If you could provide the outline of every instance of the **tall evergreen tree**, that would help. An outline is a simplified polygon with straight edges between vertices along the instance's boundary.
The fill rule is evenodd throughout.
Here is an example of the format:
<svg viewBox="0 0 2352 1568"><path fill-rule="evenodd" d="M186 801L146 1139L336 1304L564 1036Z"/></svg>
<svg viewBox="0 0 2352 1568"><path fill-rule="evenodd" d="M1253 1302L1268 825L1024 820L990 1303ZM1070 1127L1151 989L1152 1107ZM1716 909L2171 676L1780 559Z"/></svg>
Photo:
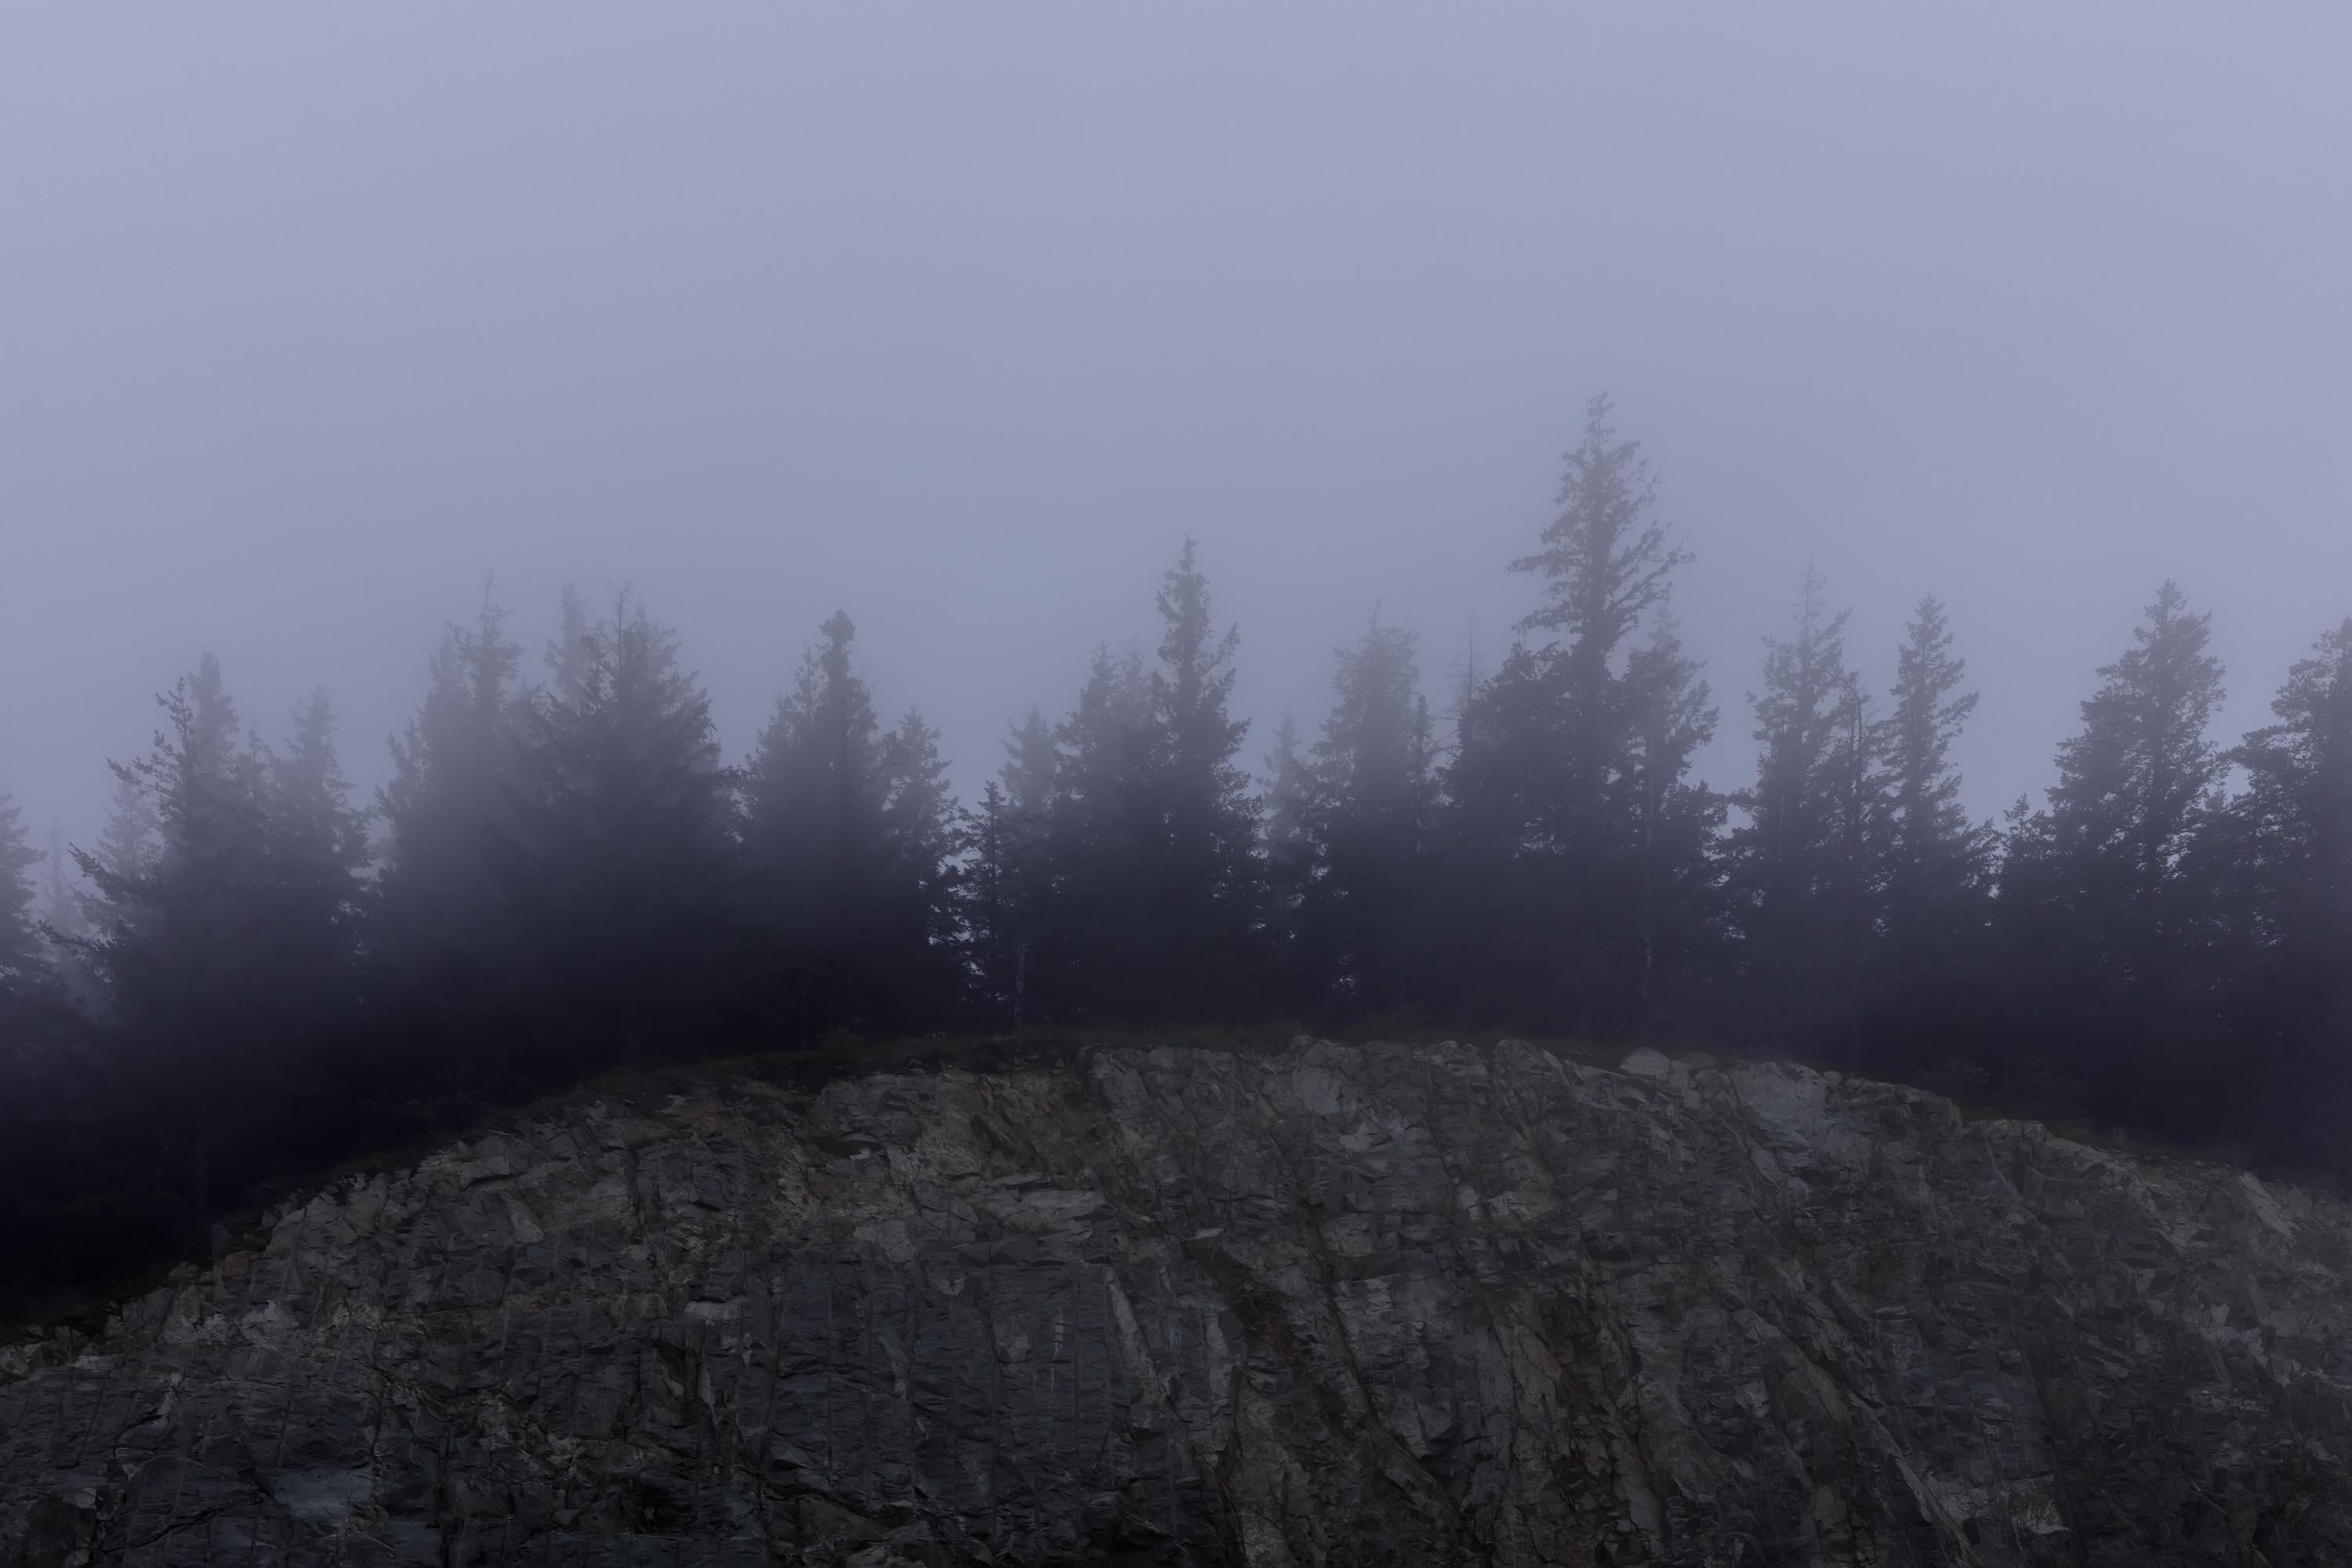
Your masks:
<svg viewBox="0 0 2352 1568"><path fill-rule="evenodd" d="M1148 889L1156 866L1160 827L1156 785L1157 733L1152 687L1139 652L1097 647L1076 704L1054 730L1057 752L1046 848L1053 873L1053 903L1031 952L1031 1005L1039 1019L1064 1025L1149 1016L1153 938Z"/></svg>
<svg viewBox="0 0 2352 1568"><path fill-rule="evenodd" d="M1949 750L1978 702L1977 693L1959 691L1966 664L1951 652L1953 637L1944 605L1931 595L1920 599L1898 652L1893 707L1880 741L1887 803L1887 907L1891 936L1916 960L1953 942L1974 917L1967 905L1988 874L1987 834L1969 821L1960 800L1961 779Z"/></svg>
<svg viewBox="0 0 2352 1568"><path fill-rule="evenodd" d="M970 846L964 817L955 799L939 744L940 732L911 707L885 738L881 756L884 786L883 825L890 858L888 889L897 904L891 912L899 972L899 1009L909 1021L937 1023L955 1017L967 978L962 955L968 923L963 863Z"/></svg>
<svg viewBox="0 0 2352 1568"><path fill-rule="evenodd" d="M2005 840L1999 906L2006 1010L2030 1023L2021 1047L2083 1091L2092 1082L2125 1085L2113 1107L2128 1126L2154 1126L2173 1114L2186 1086L2183 1055L2209 1025L2210 968L2195 960L2206 939L2208 879L2183 876L2184 856L2212 814L2209 804L2225 762L2206 733L2222 696L2221 664L2209 653L2210 616L2191 614L2176 584L2165 583L2135 633L2135 647L2099 671L2103 685L2082 706L2082 728L2058 748L2058 780L2045 810L2018 816Z"/></svg>
<svg viewBox="0 0 2352 1568"><path fill-rule="evenodd" d="M2271 705L2275 722L2250 732L2228 758L2244 771L2246 785L2217 820L2200 868L2191 857L2183 872L2202 872L2224 902L2230 1008L2241 1042L2228 1073L2242 1122L2263 1130L2268 1146L2297 1154L2339 1137L2345 1113L2352 1108L2352 984L2345 961L2352 950L2352 619L2322 635L2309 658L2294 663Z"/></svg>
<svg viewBox="0 0 2352 1568"><path fill-rule="evenodd" d="M1465 946L1516 955L1507 986L1530 1019L1590 1034L1622 1030L1642 1015L1642 964L1622 934L1637 925L1644 881L1633 738L1638 695L1630 684L1631 636L1665 599L1674 572L1689 560L1654 514L1654 484L1638 442L1618 437L1605 395L1590 401L1580 445L1567 454L1555 517L1541 533L1543 549L1511 564L1545 578L1546 599L1518 627L1553 639L1535 648L1516 647L1466 711L1448 788L1455 802L1454 826L1465 847L1464 896L1453 901L1457 922L1467 918ZM1507 865L1510 896L1500 897L1492 873Z"/></svg>
<svg viewBox="0 0 2352 1568"><path fill-rule="evenodd" d="M1960 800L1961 778L1949 752L1979 700L1959 689L1966 665L1952 650L1953 636L1943 604L1928 595L1918 602L1897 655L1892 713L1879 725L1879 788L1885 808L1878 1008L1872 1034L1888 1062L1932 1063L1967 1053L1988 1024L1982 1006L1986 928L1990 913L1993 835L1969 819Z"/></svg>
<svg viewBox="0 0 2352 1568"><path fill-rule="evenodd" d="M330 699L321 688L295 710L289 747L265 756L263 778L267 873L282 934L280 954L291 984L314 980L335 988L358 951L364 889L362 877L370 858L363 815L353 808L334 746L335 723Z"/></svg>
<svg viewBox="0 0 2352 1568"><path fill-rule="evenodd" d="M127 873L88 853L77 858L98 896L100 917L84 950L103 975L114 1018L114 1048L160 1148L183 1159L189 1220L201 1227L213 1213L215 1144L279 1110L275 1092L286 1068L283 1041L267 1016L276 973L275 931L266 880L267 808L261 757L240 744L236 717L215 659L206 653L196 670L158 699L166 719L150 756L114 767L118 779L151 805L159 827L155 855Z"/></svg>
<svg viewBox="0 0 2352 1568"><path fill-rule="evenodd" d="M1432 801L1432 735L1427 706L1418 689L1417 640L1409 631L1381 625L1376 613L1360 644L1338 653L1334 707L1314 752L1312 822L1319 847L1319 873L1307 890L1300 916L1300 943L1311 969L1339 999L1370 1015L1395 1013L1415 995L1421 930L1425 916L1424 858Z"/></svg>
<svg viewBox="0 0 2352 1568"><path fill-rule="evenodd" d="M1750 1029L1781 1047L1811 1043L1855 1002L1843 938L1848 937L1853 847L1861 830L1859 802L1839 788L1866 770L1855 677L1843 661L1844 613L1827 613L1822 579L1809 567L1800 594L1792 635L1768 640L1762 689L1751 695L1760 753L1756 783L1736 799L1748 819L1726 837L1727 870Z"/></svg>
<svg viewBox="0 0 2352 1568"><path fill-rule="evenodd" d="M967 941L977 1016L983 1026L1022 1026L1021 1006L1025 998L1022 928L1016 908L1015 823L1003 786L995 779L985 783L980 805L968 813L964 831L971 852L966 882Z"/></svg>
<svg viewBox="0 0 2352 1568"><path fill-rule="evenodd" d="M1158 873L1150 883L1157 932L1159 1016L1181 1018L1224 1011L1241 1002L1232 990L1236 977L1255 973L1263 911L1262 874L1256 856L1256 806L1245 771L1235 761L1249 723L1230 714L1239 628L1216 633L1207 580L1197 565L1197 543L1188 536L1157 597L1164 629L1151 681L1153 716L1157 723Z"/></svg>
<svg viewBox="0 0 2352 1568"><path fill-rule="evenodd" d="M1284 973L1284 1001L1312 1006L1328 1003L1333 984L1304 946L1304 910L1318 872L1319 853L1316 781L1293 715L1286 709L1276 729L1273 748L1265 755L1265 773L1262 781L1261 850L1265 867L1267 896L1267 936Z"/></svg>
<svg viewBox="0 0 2352 1568"><path fill-rule="evenodd" d="M523 712L511 812L496 831L504 896L527 940L531 1012L554 1047L594 1059L637 1059L656 1030L676 1038L707 1017L727 954L728 914L734 894L733 776L722 763L707 693L677 662L677 637L622 594L608 618L583 627L555 668L562 681L533 697Z"/></svg>
<svg viewBox="0 0 2352 1568"><path fill-rule="evenodd" d="M1685 655L1671 609L1661 602L1647 642L1630 655L1626 680L1629 710L1627 777L1637 895L1633 914L1634 990L1639 1016L1646 1017L1696 992L1714 951L1718 901L1713 846L1726 816L1723 798L1690 775L1696 755L1714 736L1718 714L1696 662Z"/></svg>
<svg viewBox="0 0 2352 1568"><path fill-rule="evenodd" d="M2207 735L2222 697L2221 663L2209 653L2210 615L2191 615L2178 586L2168 580L2148 607L2132 648L2099 672L2105 684L2082 705L2083 729L2059 747L2057 785L2051 791L2047 828L2079 891L2078 913L2103 940L2102 963L2118 976L2149 978L2159 973L2168 939L2179 933L2175 893L2179 858L2224 767L2224 755Z"/></svg>
<svg viewBox="0 0 2352 1568"><path fill-rule="evenodd" d="M376 882L373 944L411 1021L403 1032L436 1045L444 1061L463 1079L491 1064L480 1045L510 1037L515 1026L511 980L522 942L491 851L498 834L509 826L517 785L522 701L518 687L521 650L506 633L505 612L486 594L473 625L447 626L429 661L427 691L415 719L391 743L394 771L377 803L388 834Z"/></svg>
<svg viewBox="0 0 2352 1568"><path fill-rule="evenodd" d="M950 952L942 942L954 918L948 858L955 852L935 739L918 717L886 736L850 657L855 626L838 612L821 627L823 642L808 652L795 689L782 698L746 770L746 828L753 909L776 963L781 1022L810 1037L824 1027L908 1026L935 1021ZM901 984L911 973L929 977L918 985Z"/></svg>
<svg viewBox="0 0 2352 1568"><path fill-rule="evenodd" d="M0 976L27 973L45 967L46 956L35 913L35 890L31 871L42 857L29 844L20 808L7 794L0 794Z"/></svg>
<svg viewBox="0 0 2352 1568"><path fill-rule="evenodd" d="M1052 927L1057 886L1052 837L1060 787L1061 758L1053 727L1034 705L1004 744L1005 758L999 775L1003 794L1001 850L1003 861L1002 915L996 925L999 958L1003 969L1002 996L1009 1000L1008 1017L1016 1029L1027 1023L1030 955L1034 944Z"/></svg>

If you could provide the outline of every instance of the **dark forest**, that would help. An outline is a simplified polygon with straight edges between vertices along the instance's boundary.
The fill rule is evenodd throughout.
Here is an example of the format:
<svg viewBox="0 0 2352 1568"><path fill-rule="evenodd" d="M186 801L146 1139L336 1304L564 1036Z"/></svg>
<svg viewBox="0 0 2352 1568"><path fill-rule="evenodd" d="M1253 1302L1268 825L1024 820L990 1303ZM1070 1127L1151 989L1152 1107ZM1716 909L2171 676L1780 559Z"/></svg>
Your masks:
<svg viewBox="0 0 2352 1568"><path fill-rule="evenodd" d="M2210 732L2224 678L2192 595L2164 582L2085 695L2043 796L1982 823L1962 810L1951 743L1979 714L1965 667L1968 635L1931 595L1913 608L1891 689L1867 689L1848 664L1843 614L1810 569L1760 666L1715 689L1678 641L1670 599L1691 558L1654 513L1648 466L1598 398L1566 463L1555 520L1512 562L1544 595L1498 661L1433 690L1414 634L1375 615L1335 662L1329 719L1310 737L1288 723L1254 742L1228 702L1242 647L1189 541L1159 586L1153 645L1095 650L1072 704L1014 718L997 777L961 802L924 716L876 711L846 613L825 621L748 757L728 758L676 632L632 597L563 600L561 633L538 658L515 644L493 593L430 649L428 687L375 799L353 797L324 693L265 734L209 656L162 694L153 750L114 764L114 810L95 842L40 848L0 799L0 1289L101 1281L201 1248L223 1219L337 1163L622 1067L907 1038L1209 1026L1636 1042L1786 1057L1934 1088L1969 1103L2329 1183L2347 1179L2352 951L2352 620L2324 629L2277 686L2273 722L2234 740ZM1722 723L1753 731L1753 776L1731 794L1697 784L1691 762Z"/></svg>

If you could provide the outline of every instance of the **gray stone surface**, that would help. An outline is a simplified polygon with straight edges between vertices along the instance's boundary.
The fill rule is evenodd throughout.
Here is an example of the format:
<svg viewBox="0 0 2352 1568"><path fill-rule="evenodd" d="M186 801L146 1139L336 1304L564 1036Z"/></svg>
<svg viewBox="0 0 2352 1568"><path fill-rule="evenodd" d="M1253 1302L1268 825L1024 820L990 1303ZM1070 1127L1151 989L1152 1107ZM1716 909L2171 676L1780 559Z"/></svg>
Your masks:
<svg viewBox="0 0 2352 1568"><path fill-rule="evenodd" d="M1350 1048L1306 1042L1276 1056L1102 1049L1060 1069L877 1076L804 1094L725 1081L648 1112L605 1105L547 1113L392 1174L343 1183L276 1222L264 1247L124 1307L104 1333L0 1349L0 1563L16 1565L998 1563L2309 1564L2352 1562L2352 1219L2344 1208L2224 1169L2095 1151L2018 1121L1968 1121L1935 1096L1774 1065L1699 1069L1646 1052L1607 1072L1523 1046Z"/></svg>

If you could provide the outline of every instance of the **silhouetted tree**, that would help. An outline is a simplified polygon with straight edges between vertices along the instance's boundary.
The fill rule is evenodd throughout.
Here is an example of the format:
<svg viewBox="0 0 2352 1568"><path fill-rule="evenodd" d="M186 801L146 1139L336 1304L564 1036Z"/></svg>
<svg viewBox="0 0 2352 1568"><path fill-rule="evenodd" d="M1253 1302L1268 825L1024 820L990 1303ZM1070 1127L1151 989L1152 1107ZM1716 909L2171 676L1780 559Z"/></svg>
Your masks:
<svg viewBox="0 0 2352 1568"><path fill-rule="evenodd" d="M1712 850L1727 813L1721 795L1689 777L1696 752L1713 739L1718 715L1696 662L1685 657L1674 618L1662 602L1648 641L1630 655L1625 681L1629 702L1627 782L1637 895L1633 911L1634 988L1638 1016L1647 1017L1696 992L1719 952L1718 874Z"/></svg>
<svg viewBox="0 0 2352 1568"><path fill-rule="evenodd" d="M2116 1083L2124 1120L2145 1126L2180 1086L2179 1052L2209 1019L2210 967L2194 961L2210 910L2203 907L2208 883L2182 876L2183 854L2208 816L2225 759L2206 734L2222 695L2221 665L2208 651L2210 616L2190 614L2176 584L2165 583L2135 633L2135 647L2099 671L2103 684L2082 706L2082 729L2058 748L2058 780L2045 810L2014 819L2005 840L2000 905L2010 1009L2042 1037L2038 1057L2075 1079Z"/></svg>
<svg viewBox="0 0 2352 1568"><path fill-rule="evenodd" d="M1465 947L1499 955L1488 967L1518 1001L1508 1009L1527 1021L1549 1021L1587 1035L1625 1029L1643 1013L1643 961L1635 941L1646 878L1634 756L1637 695L1630 685L1630 637L1665 599L1673 573L1688 560L1654 514L1654 484L1638 442L1617 437L1605 395L1589 402L1581 443L1567 455L1555 518L1541 533L1542 550L1511 564L1545 579L1546 601L1518 626L1554 639L1536 648L1515 647L1490 682L1466 703L1447 787L1457 806L1454 826L1463 850L1461 895L1448 902Z"/></svg>
<svg viewBox="0 0 2352 1568"><path fill-rule="evenodd" d="M1369 1016L1395 1013L1416 993L1420 929L1424 915L1423 861L1432 804L1433 746L1427 705L1418 689L1417 639L1408 631L1381 626L1376 613L1360 644L1338 653L1334 707L1314 752L1309 821L1318 847L1318 873L1307 889L1300 912L1298 939L1311 973L1337 997Z"/></svg>
<svg viewBox="0 0 2352 1568"><path fill-rule="evenodd" d="M1032 1003L1040 1019L1062 1024L1148 1016L1156 1001L1153 911L1148 907L1158 867L1160 825L1153 690L1139 653L1097 648L1075 709L1055 729L1059 762L1047 838L1055 893L1050 920L1031 952Z"/></svg>
<svg viewBox="0 0 2352 1568"><path fill-rule="evenodd" d="M30 869L41 860L40 853L30 847L20 809L9 795L0 793L0 976L46 967L46 954L35 915L35 891Z"/></svg>
<svg viewBox="0 0 2352 1568"><path fill-rule="evenodd" d="M934 1023L954 984L953 830L935 737L916 715L886 736L849 656L855 626L838 612L821 627L823 642L807 654L796 689L781 700L747 771L745 802L752 908L778 965L784 1023L810 1037L823 1028Z"/></svg>
<svg viewBox="0 0 2352 1568"><path fill-rule="evenodd" d="M1800 595L1791 636L1768 639L1762 689L1750 697L1760 751L1755 784L1735 799L1748 819L1726 837L1725 853L1746 1019L1756 1037L1785 1048L1815 1041L1828 1029L1840 1029L1854 1000L1851 954L1840 945L1852 938L1858 850L1866 831L1854 782L1867 775L1866 719L1860 710L1856 679L1843 660L1844 613L1827 613L1822 577L1809 567Z"/></svg>
<svg viewBox="0 0 2352 1568"><path fill-rule="evenodd" d="M152 753L130 764L114 764L118 779L151 804L159 827L152 858L125 873L91 854L79 855L80 868L97 891L98 918L83 949L101 974L114 1021L110 1047L157 1151L175 1154L184 1163L188 1217L199 1227L211 1220L215 1144L278 1109L275 1092L284 1075L283 1040L272 1027L277 929L267 878L267 808L263 758L239 743L237 721L215 659L206 653L196 670L158 699L166 719Z"/></svg>
<svg viewBox="0 0 2352 1568"><path fill-rule="evenodd" d="M2202 1091L2229 1099L2243 1125L2262 1131L2262 1143L2301 1159L2339 1139L2352 1098L2352 619L2321 636L2311 656L2294 664L2271 705L2275 722L2251 731L2227 759L2243 770L2247 785L2210 823L2210 841L2186 858L2182 871L2216 884L2229 1008L2240 1043L2223 1070L2209 1072Z"/></svg>
<svg viewBox="0 0 2352 1568"><path fill-rule="evenodd" d="M509 823L519 763L520 648L506 634L504 611L486 594L473 626L448 626L430 658L426 693L417 715L391 743L394 774L380 793L378 808L387 831L375 884L372 942L387 992L399 1007L410 1058L437 1080L445 1069L455 1081L474 1082L508 1058L505 1047L520 1023L514 978L522 940L491 852L496 834Z"/></svg>
<svg viewBox="0 0 2352 1568"><path fill-rule="evenodd" d="M1157 1014L1180 1018L1233 1013L1243 1001L1234 989L1235 979L1258 973L1255 949L1264 912L1263 879L1255 853L1256 805L1245 772L1235 760L1249 724L1229 712L1239 628L1215 633L1207 581L1197 566L1196 542L1188 537L1157 598L1164 630L1150 683L1158 744L1153 757L1160 831L1150 889L1159 952Z"/></svg>

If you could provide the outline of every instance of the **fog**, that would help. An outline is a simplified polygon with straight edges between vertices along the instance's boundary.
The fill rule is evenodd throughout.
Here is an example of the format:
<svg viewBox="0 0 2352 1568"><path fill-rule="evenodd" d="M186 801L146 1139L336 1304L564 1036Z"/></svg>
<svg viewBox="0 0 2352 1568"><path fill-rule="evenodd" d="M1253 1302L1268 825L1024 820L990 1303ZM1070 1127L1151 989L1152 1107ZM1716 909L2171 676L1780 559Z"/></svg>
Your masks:
<svg viewBox="0 0 2352 1568"><path fill-rule="evenodd" d="M1391 8L437 7L375 10L20 8L0 28L0 775L33 826L86 838L104 813L106 760L144 748L156 691L209 647L265 731L315 682L337 698L347 768L366 785L421 691L430 639L495 580L535 647L562 583L635 586L683 635L740 754L824 615L846 607L879 702L931 716L969 793L1026 706L1067 707L1092 644L1152 636L1151 592L1188 531L1242 642L1251 761L1283 708L1320 716L1331 658L1372 607L1423 634L1425 679L1441 689L1471 639L1491 656L1537 594L1503 566L1533 547L1587 395L1605 388L1657 466L1662 509L1696 557L1675 595L1726 720L1700 771L1720 787L1744 783L1753 752L1743 698L1810 559L1854 613L1850 646L1875 686L1918 595L1945 596L1983 704L1958 751L1979 816L2048 782L2051 751L2160 578L2179 577L2231 670L2224 736L2256 723L2287 664L2352 608L2345 527L2352 230L2341 11L1450 12Z"/></svg>

